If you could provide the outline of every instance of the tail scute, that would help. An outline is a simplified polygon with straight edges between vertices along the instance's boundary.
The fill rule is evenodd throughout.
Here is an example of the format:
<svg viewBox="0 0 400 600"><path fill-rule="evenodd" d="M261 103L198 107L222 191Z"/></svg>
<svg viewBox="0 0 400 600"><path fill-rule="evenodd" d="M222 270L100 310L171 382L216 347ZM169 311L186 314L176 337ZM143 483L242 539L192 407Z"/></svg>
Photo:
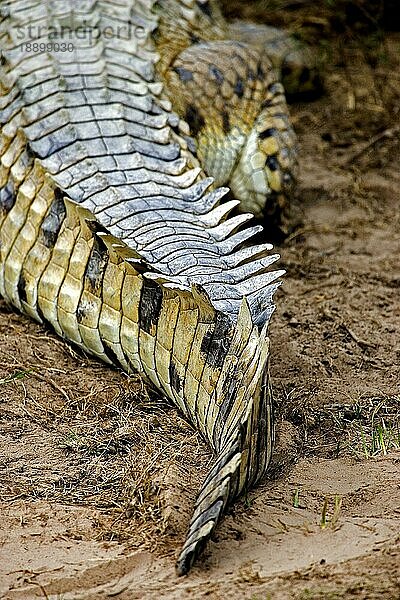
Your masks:
<svg viewBox="0 0 400 600"><path fill-rule="evenodd" d="M195 559L199 555L210 538L225 509L231 494L231 482L236 479L235 475L240 470L241 452L232 454L229 450L219 457L217 461L202 487L198 497L187 538L176 565L177 575L184 575L188 573Z"/></svg>
<svg viewBox="0 0 400 600"><path fill-rule="evenodd" d="M268 372L268 339L263 331L258 344L260 363L250 379L256 379L257 385L250 384L248 388L251 394L242 405L242 415L230 429L218 454L215 462L204 482L197 498L186 541L176 564L177 575L187 574L196 558L201 552L213 533L227 506L238 496L259 480L264 475L271 457L274 438L272 396Z"/></svg>

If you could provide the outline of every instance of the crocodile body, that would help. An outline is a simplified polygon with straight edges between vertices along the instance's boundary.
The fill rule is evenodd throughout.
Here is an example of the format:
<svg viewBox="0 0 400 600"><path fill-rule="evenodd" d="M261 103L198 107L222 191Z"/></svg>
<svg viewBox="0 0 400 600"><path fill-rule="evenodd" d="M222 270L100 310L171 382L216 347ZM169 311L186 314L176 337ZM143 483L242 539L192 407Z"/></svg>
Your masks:
<svg viewBox="0 0 400 600"><path fill-rule="evenodd" d="M1 65L0 210L0 295L15 307L106 362L140 374L170 399L207 439L217 458L198 495L186 541L176 566L179 574L187 573L193 561L211 535L227 504L264 475L271 457L274 438L271 389L268 372L269 346L267 327L274 308L273 296L283 272L269 269L279 256L271 254L271 244L245 244L261 228L244 226L250 215L227 216L238 203L234 200L219 204L227 189L215 187L197 163L184 132L186 126L173 111L155 66L159 59L154 36L160 21L155 0L1 1L0 43L3 50ZM175 4L193 20L199 3L184 0ZM56 51L56 42L71 44L71 51ZM32 47L32 43L51 43L49 47ZM65 27L60 39L53 33Z"/></svg>

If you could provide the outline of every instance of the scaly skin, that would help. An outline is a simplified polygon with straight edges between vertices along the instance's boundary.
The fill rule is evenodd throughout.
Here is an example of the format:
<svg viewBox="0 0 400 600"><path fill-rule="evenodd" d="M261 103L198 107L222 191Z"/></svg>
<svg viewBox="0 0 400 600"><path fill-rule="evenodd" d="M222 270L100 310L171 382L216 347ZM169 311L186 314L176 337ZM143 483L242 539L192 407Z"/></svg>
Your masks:
<svg viewBox="0 0 400 600"><path fill-rule="evenodd" d="M213 177L216 185L229 185L235 198L241 201L239 210L252 212L257 218L264 218L269 229L287 230L288 210L297 168L296 151L296 139L290 122L283 87L278 78L284 66L291 65L290 73L295 71L293 41L274 29L241 24L228 25L224 20L215 1L191 1L178 3L160 0L160 24L155 39L161 58L157 69L164 80L175 111L189 124L191 134L195 139L195 153L207 174Z"/></svg>
<svg viewBox="0 0 400 600"><path fill-rule="evenodd" d="M276 258L269 244L250 246L244 243L261 229L242 227L250 215L226 217L239 202L218 203L227 190L212 186L191 150L188 127L173 111L162 83L163 59L169 68L172 59L160 41L166 4L143 0L41 2L37 0L2 1L1 8L0 42L2 49L0 104L2 128L0 138L0 294L11 304L97 357L130 373L136 370L180 408L185 416L200 430L216 454L215 463L199 493L187 538L177 564L178 574L187 573L230 502L264 475L271 457L273 442L272 396L268 372L269 349L268 324L274 308L272 298L282 272L268 270ZM199 19L208 19L207 2L168 2L169 9L192 34ZM27 32L30 24L37 44L50 42L51 46L35 51ZM54 43L72 43L72 51L56 51ZM96 34L122 27L121 35ZM68 28L55 40L53 28ZM214 43L219 43L220 26L216 23ZM90 29L91 35L82 36L82 26ZM244 51L255 60L253 49ZM262 92L260 80L253 89Z"/></svg>

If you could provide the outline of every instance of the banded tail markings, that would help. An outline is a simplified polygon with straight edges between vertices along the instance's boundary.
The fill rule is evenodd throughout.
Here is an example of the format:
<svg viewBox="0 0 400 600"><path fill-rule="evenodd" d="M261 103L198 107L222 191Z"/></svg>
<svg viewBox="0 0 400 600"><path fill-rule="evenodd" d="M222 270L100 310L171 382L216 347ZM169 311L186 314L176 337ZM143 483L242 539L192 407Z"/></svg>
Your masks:
<svg viewBox="0 0 400 600"><path fill-rule="evenodd" d="M246 390L246 395L254 395L256 391L257 385L262 376L263 370L267 367L269 354L269 341L265 326L260 335L256 326L254 326L251 334L245 347L238 358L243 373L241 381ZM223 447L234 433L240 421L243 404L243 395L238 393L229 412L226 416L225 423L221 430L220 447ZM258 394L265 394L266 390L260 389Z"/></svg>
<svg viewBox="0 0 400 600"><path fill-rule="evenodd" d="M37 229L47 210L46 200L40 192L44 186L49 186L45 179L45 175L40 166L36 165L30 175L19 185L14 204L3 220L0 226L0 294L15 305L21 310L21 304L19 300L17 287L26 253L33 245L37 236Z"/></svg>
<svg viewBox="0 0 400 600"><path fill-rule="evenodd" d="M89 244L90 250L83 277L83 287L77 307L77 322L79 331L83 344L93 352L98 357L104 359L105 355L104 348L99 329L100 317L102 306L102 287L103 279L109 258L108 249L102 240L88 224L81 214L81 227L90 229L91 237Z"/></svg>
<svg viewBox="0 0 400 600"><path fill-rule="evenodd" d="M79 207L74 201L65 198L66 211L65 226L61 230L53 250L53 258L56 263L58 244L63 238L63 233L70 230L72 234L68 240L70 244L68 262L65 266L65 275L61 283L57 296L57 318L58 324L63 331L63 335L76 344L83 347L83 341L80 333L77 315L81 297L84 289L85 273L92 249L92 233L82 220Z"/></svg>
<svg viewBox="0 0 400 600"><path fill-rule="evenodd" d="M199 390L202 377L205 365L205 356L201 349L202 340L208 335L212 328L213 322L205 322L201 319L210 319L209 315L203 315L200 307L199 309L199 320L193 339L186 370L185 390L185 398L190 398L190 408L192 415L192 420L200 427L198 416Z"/></svg>
<svg viewBox="0 0 400 600"><path fill-rule="evenodd" d="M212 427L208 426L207 435L211 444L218 450L220 446L214 430L221 419L219 415L229 410L230 415L233 408L227 409L227 404L230 404L230 398L226 395L227 389L232 383L233 375L239 383L242 382L246 366L240 361L244 348L248 348L248 345L250 336L249 331L254 331L252 324L249 308L246 300L243 300L240 311L238 320L236 324L231 326L229 343L223 364L217 369L214 368L211 372L215 378L213 401L208 403L205 407L201 401L197 408L197 418L199 426L203 428L212 423ZM201 382L210 376L210 367L204 366ZM203 402L205 397L203 392L201 396ZM237 401L241 407L240 399Z"/></svg>
<svg viewBox="0 0 400 600"><path fill-rule="evenodd" d="M57 238L66 214L64 199L64 195L60 189L56 188L54 191L54 199L51 204L48 213L42 223L40 229L40 235L43 245L50 249L53 248Z"/></svg>
<svg viewBox="0 0 400 600"><path fill-rule="evenodd" d="M52 247L43 243L42 236L40 235L34 235L27 247L30 247L26 254L23 264L21 275L25 281L25 299L20 298L22 310L33 318L41 322L45 320L38 306L38 283L51 259L52 253ZM48 211L42 223L46 220L48 215L52 210L55 202L63 213L66 207L62 208L60 199L55 199L51 202L54 190L50 191L44 185L40 192L43 200L48 208Z"/></svg>
<svg viewBox="0 0 400 600"><path fill-rule="evenodd" d="M237 362L233 360L233 365L227 361L224 366L224 377L218 383L216 390L216 395L221 395L223 399L218 412L211 416L213 424L212 430L212 442L217 451L223 446L229 434L233 435L242 417L247 398L255 397L259 401L260 396L255 394L258 380L269 354L264 355L263 351L265 347L262 337L254 330L246 349L247 353L243 352L238 358ZM230 370L229 365L233 371L234 376ZM223 395L227 388L227 394ZM266 347L268 352L268 343Z"/></svg>
<svg viewBox="0 0 400 600"><path fill-rule="evenodd" d="M198 388L197 383L188 373L189 367L189 361L194 345L194 341L196 337L196 332L199 326L201 311L196 300L191 293L183 293L181 299L180 309L176 325L174 335L172 351L171 363L174 367L177 376L176 383L179 383L179 387L175 387L175 394L181 398L185 405L185 412L192 422L194 422L194 406L196 401Z"/></svg>
<svg viewBox="0 0 400 600"><path fill-rule="evenodd" d="M47 180L44 180L36 190L36 195L31 201L28 209L25 211L25 207L19 212L20 207L18 199L15 207L14 222L23 223L14 239L4 263L5 293L8 299L20 309L22 308L21 301L17 287L21 277L29 284L28 280L29 276L25 268L25 262L30 251L38 238L41 225L48 209L49 203L48 197L53 195L53 189ZM22 301L27 300L28 291L25 285L24 292L24 297ZM17 197L19 198L22 191L22 186ZM25 212L25 220L23 221L23 215ZM35 281L30 283L35 285Z"/></svg>
<svg viewBox="0 0 400 600"><path fill-rule="evenodd" d="M143 370L140 360L139 349L139 303L143 281L142 277L138 277L138 273L132 265L125 263L125 276L121 293L122 303L122 315L120 333L120 340L124 355L129 365L129 372L134 370L142 374Z"/></svg>
<svg viewBox="0 0 400 600"><path fill-rule="evenodd" d="M226 451L217 458L218 470L214 470L214 476L205 482L197 499L186 540L176 565L177 575L187 574L196 558L200 554L216 527L222 515L231 494L232 481L240 467L241 458L240 443L235 443L233 447L233 452Z"/></svg>
<svg viewBox="0 0 400 600"><path fill-rule="evenodd" d="M38 307L45 320L50 323L58 335L65 337L64 324L71 331L73 336L72 341L81 342L77 320L74 322L72 313L59 306L59 296L64 282L69 272L70 259L74 251L75 245L81 233L81 224L76 208L76 204L65 197L64 199L66 214L63 224L53 248L51 259L43 273L38 284ZM66 308L78 308L80 295L84 284L75 283L73 278L69 276L67 284L63 290ZM78 298L68 299L68 293L80 293ZM90 254L89 246L83 250L87 261ZM59 311L62 311L61 316L62 324L59 320ZM79 253L76 253L76 259L79 264ZM83 282L84 269L81 276ZM86 262L81 266L85 267Z"/></svg>
<svg viewBox="0 0 400 600"><path fill-rule="evenodd" d="M130 371L129 364L122 350L120 332L122 317L122 301L121 294L123 287L126 271L124 262L119 257L115 251L109 251L109 259L105 269L102 284L102 300L99 321L99 334L102 340L105 350L105 352L116 366L121 365L125 370Z"/></svg>
<svg viewBox="0 0 400 600"><path fill-rule="evenodd" d="M156 335L156 349L155 362L160 381L163 388L170 398L174 398L174 394L170 380L170 364L172 357L172 351L176 326L181 304L181 297L177 290L163 288L164 295Z"/></svg>
<svg viewBox="0 0 400 600"><path fill-rule="evenodd" d="M251 326L251 319L247 302L244 298L241 309L240 328L236 329L233 339L222 369L221 377L215 389L216 397L223 392L224 387L233 380L232 368L236 370L236 376L242 369L242 377L231 407L229 403L229 393L225 395L220 405L220 412L208 413L207 431L216 433L212 442L218 453L216 464L204 482L198 497L185 544L177 563L177 573L182 574L188 572L193 561L210 537L216 526L228 501L239 495L263 476L270 460L273 440L272 413L270 389L266 387L264 371L268 368L269 344L266 325L259 333L257 326ZM230 360L230 351L237 358L237 362ZM259 419L264 412L265 418ZM270 439L264 440L268 434ZM241 352L237 354L239 347Z"/></svg>
<svg viewBox="0 0 400 600"><path fill-rule="evenodd" d="M151 279L144 279L141 294L139 305L139 324L141 329L153 336L156 335L157 326L161 310L163 295L159 284Z"/></svg>

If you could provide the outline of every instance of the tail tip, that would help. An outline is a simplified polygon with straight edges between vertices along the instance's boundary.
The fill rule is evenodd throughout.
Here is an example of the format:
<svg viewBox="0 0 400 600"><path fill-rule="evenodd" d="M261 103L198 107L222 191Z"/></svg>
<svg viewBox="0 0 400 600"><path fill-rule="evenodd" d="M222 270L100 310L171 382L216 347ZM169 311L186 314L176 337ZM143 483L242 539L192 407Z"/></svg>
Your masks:
<svg viewBox="0 0 400 600"><path fill-rule="evenodd" d="M193 550L188 552L182 552L177 561L175 566L176 574L180 577L184 576L188 574L193 564L195 557L195 553Z"/></svg>

